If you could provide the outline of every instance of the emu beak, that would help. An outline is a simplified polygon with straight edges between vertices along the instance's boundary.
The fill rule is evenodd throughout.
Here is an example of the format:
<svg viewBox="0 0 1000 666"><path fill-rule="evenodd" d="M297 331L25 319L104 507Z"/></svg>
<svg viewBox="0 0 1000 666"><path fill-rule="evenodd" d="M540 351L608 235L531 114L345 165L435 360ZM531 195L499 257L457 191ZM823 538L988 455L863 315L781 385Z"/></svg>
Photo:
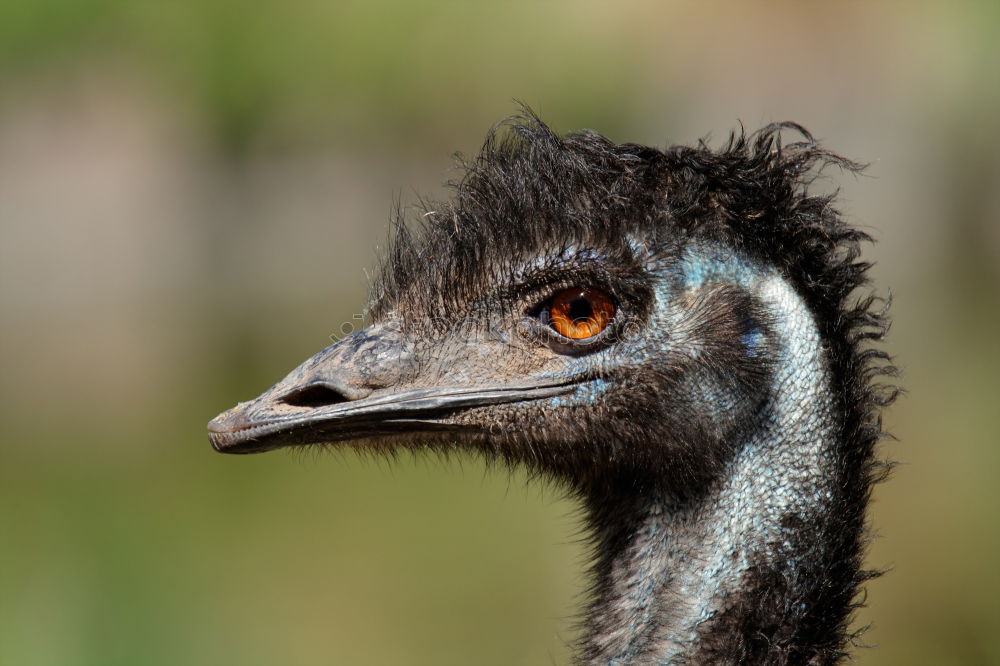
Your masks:
<svg viewBox="0 0 1000 666"><path fill-rule="evenodd" d="M351 335L316 354L271 388L253 400L236 405L208 423L209 439L215 450L224 453L257 453L287 446L341 442L411 432L466 430L475 426L460 426L446 420L449 415L470 408L547 398L572 392L577 382L562 380L533 381L528 383L455 385L422 387L419 383L419 366L413 344L392 325L375 325Z"/></svg>

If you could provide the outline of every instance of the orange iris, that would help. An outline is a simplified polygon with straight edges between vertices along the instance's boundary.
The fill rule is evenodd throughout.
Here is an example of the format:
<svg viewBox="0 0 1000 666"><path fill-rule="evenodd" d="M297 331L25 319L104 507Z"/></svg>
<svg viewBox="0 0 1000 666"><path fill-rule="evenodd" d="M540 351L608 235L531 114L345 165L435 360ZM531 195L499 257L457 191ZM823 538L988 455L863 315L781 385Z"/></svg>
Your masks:
<svg viewBox="0 0 1000 666"><path fill-rule="evenodd" d="M550 324L558 333L568 338L580 340L594 336L604 330L613 320L616 310L615 303L607 293L595 288L572 287L558 292L552 299L549 312Z"/></svg>

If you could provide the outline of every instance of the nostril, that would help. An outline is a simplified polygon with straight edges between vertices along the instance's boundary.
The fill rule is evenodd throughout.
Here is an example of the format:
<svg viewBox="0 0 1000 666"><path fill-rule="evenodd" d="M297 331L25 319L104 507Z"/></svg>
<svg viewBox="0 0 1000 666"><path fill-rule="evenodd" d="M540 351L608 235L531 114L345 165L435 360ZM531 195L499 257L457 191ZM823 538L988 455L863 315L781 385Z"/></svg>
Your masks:
<svg viewBox="0 0 1000 666"><path fill-rule="evenodd" d="M331 405L349 401L349 398L335 389L325 385L317 384L299 389L290 393L282 398L281 402L291 406L300 407L318 407Z"/></svg>

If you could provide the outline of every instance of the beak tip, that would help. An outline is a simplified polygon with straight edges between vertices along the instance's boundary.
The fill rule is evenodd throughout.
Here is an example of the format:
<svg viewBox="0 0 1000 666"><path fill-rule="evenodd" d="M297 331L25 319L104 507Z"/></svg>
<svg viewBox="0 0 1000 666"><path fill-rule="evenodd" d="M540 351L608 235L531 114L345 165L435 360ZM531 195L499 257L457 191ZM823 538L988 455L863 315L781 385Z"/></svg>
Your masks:
<svg viewBox="0 0 1000 666"><path fill-rule="evenodd" d="M218 415L207 424L208 438L213 450L219 453L233 454L259 453L276 447L263 445L259 442L260 432L247 421L246 414L240 409L245 403L241 404Z"/></svg>
<svg viewBox="0 0 1000 666"><path fill-rule="evenodd" d="M207 423L208 438L214 450L218 452L227 452L231 445L232 435L240 429L234 426L232 415L233 410L227 410L214 418Z"/></svg>

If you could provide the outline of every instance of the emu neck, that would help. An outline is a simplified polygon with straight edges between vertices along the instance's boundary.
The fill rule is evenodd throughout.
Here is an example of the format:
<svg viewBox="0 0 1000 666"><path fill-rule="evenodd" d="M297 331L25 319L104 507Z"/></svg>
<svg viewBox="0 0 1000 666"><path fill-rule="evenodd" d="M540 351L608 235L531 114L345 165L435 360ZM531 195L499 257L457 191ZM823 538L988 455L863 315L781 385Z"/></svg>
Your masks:
<svg viewBox="0 0 1000 666"><path fill-rule="evenodd" d="M736 453L711 488L692 499L679 500L666 493L633 494L614 498L591 498L590 512L601 550L596 566L598 595L590 610L583 655L588 664L804 663L814 657L821 664L833 659L827 645L814 645L817 623L828 582L823 574L835 548L830 509L836 494L837 478L834 406L824 354L816 328L799 297L778 277L760 280L754 289L775 311L782 351L770 396L766 399L754 427L740 437ZM839 631L841 617L831 626Z"/></svg>

